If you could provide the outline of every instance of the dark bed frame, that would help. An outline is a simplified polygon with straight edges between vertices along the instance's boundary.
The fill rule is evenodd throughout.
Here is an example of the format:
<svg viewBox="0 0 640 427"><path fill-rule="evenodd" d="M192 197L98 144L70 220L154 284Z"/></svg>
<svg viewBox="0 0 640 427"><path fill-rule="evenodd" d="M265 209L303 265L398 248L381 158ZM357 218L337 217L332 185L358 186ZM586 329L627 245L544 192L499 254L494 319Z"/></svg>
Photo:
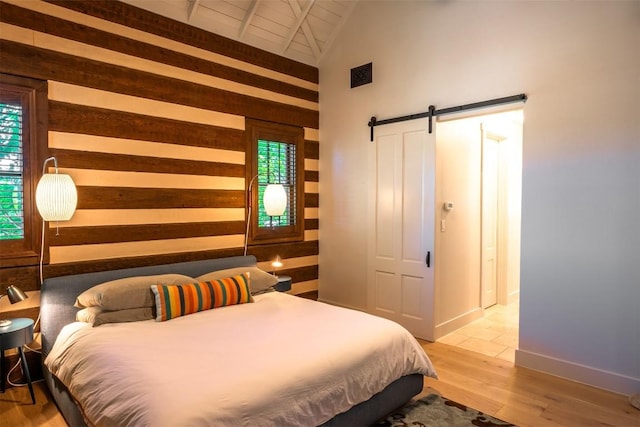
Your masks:
<svg viewBox="0 0 640 427"><path fill-rule="evenodd" d="M232 257L123 269L58 277L45 279L41 291L41 305L42 361L46 358L62 328L75 320L77 309L73 305L77 296L85 290L104 282L127 277L175 273L196 277L212 271L244 266L256 266L256 259L253 255ZM336 416L322 426L369 426L409 401L412 397L421 392L423 387L423 375L413 374L401 378L388 385L385 389L368 400L354 406L349 410ZM72 427L86 426L83 416L66 387L43 366L43 372L46 383L66 421Z"/></svg>

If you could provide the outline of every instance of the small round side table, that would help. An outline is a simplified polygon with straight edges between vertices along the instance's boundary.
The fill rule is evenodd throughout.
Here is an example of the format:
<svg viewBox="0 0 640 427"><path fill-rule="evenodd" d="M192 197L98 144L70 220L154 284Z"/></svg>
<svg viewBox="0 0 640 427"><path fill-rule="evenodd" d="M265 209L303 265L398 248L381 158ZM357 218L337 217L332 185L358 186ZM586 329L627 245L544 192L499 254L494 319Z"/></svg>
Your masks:
<svg viewBox="0 0 640 427"><path fill-rule="evenodd" d="M278 282L274 287L276 291L285 292L291 290L291 285L292 279L290 276L286 276L282 275L283 276L277 276Z"/></svg>
<svg viewBox="0 0 640 427"><path fill-rule="evenodd" d="M7 374L5 371L5 357L4 352L9 349L18 348L23 369L28 382L28 385L32 401L35 405L35 397L33 389L29 370L25 355L24 356L23 346L32 342L34 338L33 339L34 320L27 318L16 318L11 320L12 324L0 328L0 363L1 389L4 394L5 388L5 381Z"/></svg>

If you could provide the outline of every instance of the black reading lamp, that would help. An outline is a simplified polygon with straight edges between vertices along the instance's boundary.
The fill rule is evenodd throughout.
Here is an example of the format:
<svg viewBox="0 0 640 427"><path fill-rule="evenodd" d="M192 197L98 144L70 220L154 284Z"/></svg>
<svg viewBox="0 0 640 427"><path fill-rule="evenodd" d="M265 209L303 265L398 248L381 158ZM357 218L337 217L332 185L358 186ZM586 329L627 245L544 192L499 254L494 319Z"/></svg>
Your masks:
<svg viewBox="0 0 640 427"><path fill-rule="evenodd" d="M10 285L7 289L6 295L0 295L0 301L5 296L7 296L11 304L15 304L16 303L24 300L29 297L20 289L12 285ZM11 325L12 321L8 319L0 319L0 327L7 327Z"/></svg>

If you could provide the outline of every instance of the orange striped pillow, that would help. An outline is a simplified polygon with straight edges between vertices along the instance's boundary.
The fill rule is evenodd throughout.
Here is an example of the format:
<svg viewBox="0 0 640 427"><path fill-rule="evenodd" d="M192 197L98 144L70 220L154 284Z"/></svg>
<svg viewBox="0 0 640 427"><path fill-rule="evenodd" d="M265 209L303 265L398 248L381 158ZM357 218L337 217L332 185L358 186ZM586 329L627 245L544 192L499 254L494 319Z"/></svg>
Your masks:
<svg viewBox="0 0 640 427"><path fill-rule="evenodd" d="M209 309L225 306L251 302L249 276L245 273L237 276L202 282L180 285L171 285L155 284L150 286L155 296L156 313L156 321L163 321Z"/></svg>

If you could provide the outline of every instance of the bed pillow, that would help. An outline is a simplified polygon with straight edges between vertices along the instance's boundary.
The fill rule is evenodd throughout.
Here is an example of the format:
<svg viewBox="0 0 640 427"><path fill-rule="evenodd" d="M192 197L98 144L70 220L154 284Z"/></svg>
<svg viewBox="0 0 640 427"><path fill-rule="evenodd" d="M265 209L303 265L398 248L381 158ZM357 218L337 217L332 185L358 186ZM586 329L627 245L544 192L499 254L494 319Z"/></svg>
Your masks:
<svg viewBox="0 0 640 427"><path fill-rule="evenodd" d="M105 310L97 306L93 306L79 310L76 315L76 320L81 322L88 323L95 327L108 323L117 323L138 321L149 320L154 318L152 307L145 307L111 311Z"/></svg>
<svg viewBox="0 0 640 427"><path fill-rule="evenodd" d="M107 282L97 285L85 291L78 296L74 305L79 308L83 308L97 306L107 310L120 310L144 307L153 307L155 303L154 297L150 289L151 284L181 285L180 284L192 283L195 279L188 276L177 274L162 274L164 275L142 276L128 277Z"/></svg>
<svg viewBox="0 0 640 427"><path fill-rule="evenodd" d="M171 285L155 284L150 286L155 297L156 315L156 321L164 321L205 310L226 306L252 302L248 275L244 273L236 276L182 285Z"/></svg>
<svg viewBox="0 0 640 427"><path fill-rule="evenodd" d="M255 294L260 293L274 286L278 283L277 277L262 270L257 267L238 267L229 269L214 271L200 276L196 278L196 281L200 282L219 279L222 278L229 277L244 273L249 273L251 294Z"/></svg>

